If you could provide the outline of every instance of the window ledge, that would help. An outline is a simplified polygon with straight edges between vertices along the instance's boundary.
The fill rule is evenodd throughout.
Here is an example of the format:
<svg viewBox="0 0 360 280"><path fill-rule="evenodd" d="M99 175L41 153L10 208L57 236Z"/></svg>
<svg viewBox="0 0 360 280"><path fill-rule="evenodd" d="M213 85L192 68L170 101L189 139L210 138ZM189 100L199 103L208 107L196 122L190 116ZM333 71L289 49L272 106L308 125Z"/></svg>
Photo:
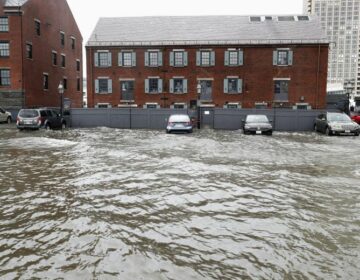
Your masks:
<svg viewBox="0 0 360 280"><path fill-rule="evenodd" d="M243 93L236 92L232 93L228 92L229 93L225 93L223 94L232 95L240 95Z"/></svg>

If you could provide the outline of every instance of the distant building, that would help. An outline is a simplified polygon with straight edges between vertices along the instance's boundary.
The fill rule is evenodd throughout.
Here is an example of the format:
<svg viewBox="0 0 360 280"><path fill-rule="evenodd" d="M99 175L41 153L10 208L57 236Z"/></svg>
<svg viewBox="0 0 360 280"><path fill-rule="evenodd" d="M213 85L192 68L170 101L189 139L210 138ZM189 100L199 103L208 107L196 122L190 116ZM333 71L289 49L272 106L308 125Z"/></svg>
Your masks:
<svg viewBox="0 0 360 280"><path fill-rule="evenodd" d="M329 40L331 42L329 60L328 83L343 83L347 80L351 80L355 82L355 93L360 94L360 36L359 30L360 26L360 0L304 0L304 12L318 15L323 29L326 33Z"/></svg>
<svg viewBox="0 0 360 280"><path fill-rule="evenodd" d="M202 17L151 17L129 18L101 18L86 46L87 64L87 85L88 107L105 107L180 108L209 107L232 108L277 107L298 108L326 108L326 85L328 54L328 42L316 17L308 16L206 16Z"/></svg>
<svg viewBox="0 0 360 280"><path fill-rule="evenodd" d="M82 107L82 37L66 0L0 0L0 105L6 108L14 108L46 106L60 107L60 97L58 91L58 86L61 81L65 88L64 96L67 102L71 102L71 107Z"/></svg>

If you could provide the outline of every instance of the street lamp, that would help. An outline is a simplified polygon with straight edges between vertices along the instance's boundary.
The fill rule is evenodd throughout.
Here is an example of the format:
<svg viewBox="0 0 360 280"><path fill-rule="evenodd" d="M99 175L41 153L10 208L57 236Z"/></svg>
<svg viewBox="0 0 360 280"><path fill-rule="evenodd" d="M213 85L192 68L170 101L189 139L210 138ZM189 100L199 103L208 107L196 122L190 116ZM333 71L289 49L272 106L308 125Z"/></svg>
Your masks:
<svg viewBox="0 0 360 280"><path fill-rule="evenodd" d="M200 105L201 95L201 91L202 89L200 81L199 81L196 88L197 88L198 99L197 102L197 115L198 113L197 126L199 130L201 127L201 119L200 121L201 116L200 107L201 103Z"/></svg>
<svg viewBox="0 0 360 280"><path fill-rule="evenodd" d="M60 116L63 117L63 101L64 87L62 83L63 82L60 82L58 87L58 91L60 95Z"/></svg>

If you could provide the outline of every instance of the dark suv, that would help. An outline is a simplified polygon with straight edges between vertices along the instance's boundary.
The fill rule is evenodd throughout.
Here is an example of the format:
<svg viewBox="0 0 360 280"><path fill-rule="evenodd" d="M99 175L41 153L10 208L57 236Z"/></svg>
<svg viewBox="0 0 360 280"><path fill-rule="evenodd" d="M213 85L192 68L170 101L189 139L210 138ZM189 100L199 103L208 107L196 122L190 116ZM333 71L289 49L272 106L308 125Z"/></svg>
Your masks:
<svg viewBox="0 0 360 280"><path fill-rule="evenodd" d="M52 109L42 108L44 109L24 109L20 110L18 115L16 125L17 123L17 128L21 130L26 129L37 129L41 128L50 129L62 129L66 128L66 121L62 118L58 112Z"/></svg>

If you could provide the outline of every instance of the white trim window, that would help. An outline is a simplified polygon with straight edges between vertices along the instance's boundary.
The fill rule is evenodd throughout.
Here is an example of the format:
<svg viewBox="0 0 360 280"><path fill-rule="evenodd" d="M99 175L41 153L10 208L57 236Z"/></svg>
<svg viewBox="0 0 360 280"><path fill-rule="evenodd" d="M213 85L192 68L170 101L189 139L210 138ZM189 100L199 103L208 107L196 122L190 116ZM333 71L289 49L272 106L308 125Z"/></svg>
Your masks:
<svg viewBox="0 0 360 280"><path fill-rule="evenodd" d="M241 109L241 104L237 102L238 103L234 102L229 102L225 104L224 107L226 109Z"/></svg>
<svg viewBox="0 0 360 280"><path fill-rule="evenodd" d="M0 69L0 86L9 86L11 85L10 70L11 69Z"/></svg>
<svg viewBox="0 0 360 280"><path fill-rule="evenodd" d="M159 109L160 107L161 106L157 103L145 103L143 106L144 109Z"/></svg>
<svg viewBox="0 0 360 280"><path fill-rule="evenodd" d="M224 93L229 94L238 94L242 93L243 84L243 80L238 77L232 77L230 76L225 79L224 80Z"/></svg>
<svg viewBox="0 0 360 280"><path fill-rule="evenodd" d="M103 50L95 52L94 57L94 61L95 67L111 67L112 65L112 56L111 52L110 52L106 50Z"/></svg>
<svg viewBox="0 0 360 280"><path fill-rule="evenodd" d="M215 66L215 51L206 49L202 50L197 51L196 56L196 65L199 66Z"/></svg>
<svg viewBox="0 0 360 280"><path fill-rule="evenodd" d="M49 88L49 74L47 73L43 73L43 88L44 90L48 90Z"/></svg>
<svg viewBox="0 0 360 280"><path fill-rule="evenodd" d="M273 65L280 66L288 66L293 65L293 51L289 49L278 49L274 51L273 52Z"/></svg>
<svg viewBox="0 0 360 280"><path fill-rule="evenodd" d="M9 57L10 55L10 43L7 41L0 41L0 57Z"/></svg>
<svg viewBox="0 0 360 280"><path fill-rule="evenodd" d="M188 80L183 78L184 77L175 77L172 79L170 79L169 86L169 91L170 93L179 94L183 94L188 92Z"/></svg>
<svg viewBox="0 0 360 280"><path fill-rule="evenodd" d="M100 94L111 94L112 92L112 80L107 77L99 77L99 78L95 80L95 93Z"/></svg>
<svg viewBox="0 0 360 280"><path fill-rule="evenodd" d="M110 103L97 103L95 106L95 108L103 109L107 108L111 108L112 107Z"/></svg>
<svg viewBox="0 0 360 280"><path fill-rule="evenodd" d="M150 77L147 79L145 79L145 93L154 94L162 93L163 89L163 80L158 77Z"/></svg>
<svg viewBox="0 0 360 280"><path fill-rule="evenodd" d="M229 50L225 51L224 58L224 62L225 66L239 66L243 65L243 61L244 57L243 50L237 49L227 49Z"/></svg>
<svg viewBox="0 0 360 280"><path fill-rule="evenodd" d="M161 51L157 50L149 50L145 52L145 57L144 55L145 61L145 66L150 67L158 67L163 65L163 55Z"/></svg>
<svg viewBox="0 0 360 280"><path fill-rule="evenodd" d="M136 65L136 52L132 51L124 51L126 50L122 51L118 54L118 66L123 67L135 67Z"/></svg>
<svg viewBox="0 0 360 280"><path fill-rule="evenodd" d="M172 109L187 109L188 107L186 103L174 103L169 107Z"/></svg>
<svg viewBox="0 0 360 280"><path fill-rule="evenodd" d="M5 17L1 16L0 19L0 32L8 32L9 30L9 21L8 17Z"/></svg>
<svg viewBox="0 0 360 280"><path fill-rule="evenodd" d="M174 49L174 50L170 52L170 56L169 60L170 62L170 66L175 67L183 67L188 66L188 53L184 50L178 50Z"/></svg>
<svg viewBox="0 0 360 280"><path fill-rule="evenodd" d="M312 108L309 103L296 103L294 107L293 105L293 109L296 110L311 110Z"/></svg>

